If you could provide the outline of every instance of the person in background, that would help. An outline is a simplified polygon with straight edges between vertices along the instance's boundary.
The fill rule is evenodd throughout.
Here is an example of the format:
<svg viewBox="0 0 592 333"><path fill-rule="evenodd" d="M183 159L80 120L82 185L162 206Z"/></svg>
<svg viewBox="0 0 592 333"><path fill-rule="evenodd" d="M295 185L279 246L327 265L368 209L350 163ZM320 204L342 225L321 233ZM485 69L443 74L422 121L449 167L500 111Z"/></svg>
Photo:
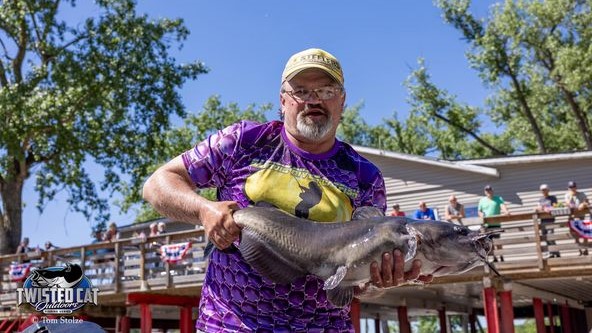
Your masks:
<svg viewBox="0 0 592 333"><path fill-rule="evenodd" d="M484 188L485 196L480 199L478 206L478 215L483 218L494 216L502 214L509 215L509 211L502 197L500 196L494 195L494 191L491 185L486 185ZM498 229L502 226L498 223L492 223L488 222L483 224L485 231L489 231ZM492 236L494 238L500 238L500 234L497 233ZM494 262L497 262L498 260L497 256L494 255ZM500 260L504 262L504 257L500 255ZM499 247L497 246L494 248L499 249Z"/></svg>
<svg viewBox="0 0 592 333"><path fill-rule="evenodd" d="M166 229L166 224L162 221L158 223L158 227L157 225L159 235L161 235L167 232Z"/></svg>
<svg viewBox="0 0 592 333"><path fill-rule="evenodd" d="M536 210L539 212L544 212L548 213L556 206L558 202L556 196L550 194L550 187L546 184L541 184L539 188L542 196L539 200L538 205ZM554 233L554 228L549 228L549 224L555 223L555 219L554 215L549 217L541 218L541 235L547 237L549 235ZM547 251L544 256L556 257L560 257L560 253L556 251L549 252ZM556 244L554 240L546 240L547 247Z"/></svg>
<svg viewBox="0 0 592 333"><path fill-rule="evenodd" d="M424 201L420 201L419 204L419 209L415 211L413 218L419 220L421 219L426 220L436 220L433 209L427 207L427 205Z"/></svg>
<svg viewBox="0 0 592 333"><path fill-rule="evenodd" d="M575 181L568 181L568 190L565 195L564 200L566 206L572 208L573 210L577 210L575 216L579 218L583 219L589 207L589 202L586 194L577 190L577 185Z"/></svg>
<svg viewBox="0 0 592 333"><path fill-rule="evenodd" d="M29 239L28 237L24 237L18 246L16 250L16 254L17 254L25 253L30 252L34 250L29 247Z"/></svg>
<svg viewBox="0 0 592 333"><path fill-rule="evenodd" d="M462 220L465 216L465 210L463 204L459 203L454 194L449 197L448 203L445 207L445 220L452 222L457 222L462 225Z"/></svg>
<svg viewBox="0 0 592 333"><path fill-rule="evenodd" d="M399 204L394 203L392 207L392 210L389 215L392 216L405 216L405 213L401 211L400 212L400 208Z"/></svg>
<svg viewBox="0 0 592 333"><path fill-rule="evenodd" d="M480 199L478 206L478 213L481 218L494 216L502 214L509 215L509 211L502 197L500 196L494 195L494 191L491 185L486 185L484 188L485 196ZM499 228L499 224L495 226Z"/></svg>
<svg viewBox="0 0 592 333"><path fill-rule="evenodd" d="M112 242L118 240L119 238L119 234L117 229L117 225L113 222L109 225L109 227L107 231L104 235L104 241Z"/></svg>
<svg viewBox="0 0 592 333"><path fill-rule="evenodd" d="M159 234L158 228L158 224L155 222L154 222L150 224L149 228L150 232L149 233L149 237L151 237L158 236Z"/></svg>
<svg viewBox="0 0 592 333"><path fill-rule="evenodd" d="M282 74L279 92L281 121L261 123L242 121L214 133L191 149L171 160L149 177L144 186L143 196L160 213L173 219L204 226L206 237L216 246L210 256L202 291L196 329L205 332L295 331L302 332L316 331L347 332L353 331L349 305L337 307L328 302L322 281L313 275L307 275L287 284L277 284L265 278L246 263L240 252L229 247L239 240L240 229L233 219L233 211L258 202L268 202L290 214L320 222L349 221L355 209L365 206L373 206L384 212L386 204L384 180L378 168L360 155L349 145L336 139L336 132L345 104L346 95L341 64L332 54L320 49L309 49L290 56ZM372 284L380 289L396 286L406 281L419 279L420 261L414 261L409 272L404 272L402 252L394 249L383 254L381 263L373 262L368 266L368 275ZM196 193L195 188L218 187L218 201L210 201ZM263 316L260 309L263 305L272 311ZM366 287L356 289L356 295L366 292ZM281 312L272 310L278 304L282 306ZM232 297L228 297L224 290L232 290ZM303 297L299 303L292 300Z"/></svg>
<svg viewBox="0 0 592 333"><path fill-rule="evenodd" d="M46 241L44 245L44 250L46 251L55 250L53 249L57 249L60 248L56 246L50 241Z"/></svg>
<svg viewBox="0 0 592 333"><path fill-rule="evenodd" d="M589 201L585 193L581 192L577 190L577 185L575 181L568 181L568 190L565 194L564 199L565 205L571 209L574 218L582 220L585 219L586 214L589 209ZM579 249L581 255L588 255L589 253L587 248ZM586 239L577 239L578 245L582 242L587 244L588 240Z"/></svg>

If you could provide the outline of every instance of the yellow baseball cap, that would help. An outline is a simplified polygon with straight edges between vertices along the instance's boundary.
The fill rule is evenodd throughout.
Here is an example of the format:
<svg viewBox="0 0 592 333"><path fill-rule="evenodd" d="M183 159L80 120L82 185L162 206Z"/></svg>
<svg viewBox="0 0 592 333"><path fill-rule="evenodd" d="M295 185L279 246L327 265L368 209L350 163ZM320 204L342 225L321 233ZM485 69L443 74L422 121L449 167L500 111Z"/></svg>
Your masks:
<svg viewBox="0 0 592 333"><path fill-rule="evenodd" d="M286 65L282 74L282 82L291 80L291 79L304 70L312 68L317 68L323 70L342 85L345 83L341 66L338 60L330 53L318 48L312 48L297 53L291 56L286 64Z"/></svg>

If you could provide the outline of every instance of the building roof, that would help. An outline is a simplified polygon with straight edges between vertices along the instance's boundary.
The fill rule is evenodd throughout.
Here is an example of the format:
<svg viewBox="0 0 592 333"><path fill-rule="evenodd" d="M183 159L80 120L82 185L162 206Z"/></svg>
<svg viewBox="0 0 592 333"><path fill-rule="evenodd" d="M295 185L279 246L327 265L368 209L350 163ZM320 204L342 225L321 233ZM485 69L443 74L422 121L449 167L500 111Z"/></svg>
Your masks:
<svg viewBox="0 0 592 333"><path fill-rule="evenodd" d="M469 163L465 163L461 164L455 161L450 161L428 157L394 152L382 150L379 149L352 145L352 146L357 152L362 153L380 156L412 162L420 163L435 166L470 172L496 177L499 177L499 173L497 169L478 165L473 165Z"/></svg>

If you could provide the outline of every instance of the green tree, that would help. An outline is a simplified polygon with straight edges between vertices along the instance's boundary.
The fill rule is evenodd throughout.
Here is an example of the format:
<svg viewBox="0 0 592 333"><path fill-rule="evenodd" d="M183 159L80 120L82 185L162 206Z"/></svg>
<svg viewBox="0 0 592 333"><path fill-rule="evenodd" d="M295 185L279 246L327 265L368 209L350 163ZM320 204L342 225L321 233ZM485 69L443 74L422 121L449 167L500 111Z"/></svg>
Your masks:
<svg viewBox="0 0 592 333"><path fill-rule="evenodd" d="M515 138L513 144L516 150L528 153L545 153L583 149L592 150L591 120L588 114L592 103L592 47L592 23L591 2L583 0L507 0L493 7L489 17L481 19L475 18L469 10L471 0L438 0L437 4L442 9L445 20L459 30L471 47L467 55L472 67L478 71L484 83L494 90L493 98L488 99L486 112L498 127L502 127Z"/></svg>
<svg viewBox="0 0 592 333"><path fill-rule="evenodd" d="M154 172L161 164L189 149L196 144L204 140L210 135L217 131L242 120L247 120L259 122L267 122L265 114L272 109L272 105L268 103L258 107L255 105L249 105L243 110L235 103L230 103L227 105L223 105L219 95L209 97L202 109L195 114L188 115L184 122L184 125L170 130L162 136L162 146L166 148L160 160L148 169L150 173ZM143 201L137 188L128 188L124 193L126 198L122 203L122 209L126 210L136 203L141 202L136 218L136 222L141 222L161 217L158 212L153 209L151 205ZM199 194L211 200L216 200L216 189L199 189Z"/></svg>
<svg viewBox="0 0 592 333"><path fill-rule="evenodd" d="M1 199L0 222L0 254L13 252L21 237L23 200L22 196L23 184L31 175L35 175L36 188L40 195L39 209L52 200L58 191L66 190L69 195L68 202L73 210L104 223L108 218L108 200L98 195L100 189L110 195L123 187L138 188L150 168L161 155L165 148L159 138L170 126L170 115L186 116L177 89L186 81L208 71L200 62L179 65L169 52L170 47L185 40L189 32L180 20L161 19L154 20L136 14L135 2L131 0L100 0L96 2L98 14L72 26L61 20L58 12L68 6L74 6L76 1L38 0L3 1L0 10L0 117L2 124L0 135L0 193ZM92 163L104 168L104 174L98 189L85 168ZM120 178L121 174L132 175L127 185Z"/></svg>

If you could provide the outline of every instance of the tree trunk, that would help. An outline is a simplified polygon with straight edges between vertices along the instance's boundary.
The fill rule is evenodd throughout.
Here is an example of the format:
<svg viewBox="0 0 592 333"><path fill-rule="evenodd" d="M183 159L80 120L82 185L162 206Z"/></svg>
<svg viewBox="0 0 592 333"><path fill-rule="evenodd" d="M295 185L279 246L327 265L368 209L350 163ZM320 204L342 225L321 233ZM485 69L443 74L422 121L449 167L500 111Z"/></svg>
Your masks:
<svg viewBox="0 0 592 333"><path fill-rule="evenodd" d="M23 187L24 182L20 180L10 180L4 182L0 188L0 192L2 205L2 210L0 213L0 255L14 253L20 242L22 231L22 215L23 207L22 203Z"/></svg>
<svg viewBox="0 0 592 333"><path fill-rule="evenodd" d="M539 152L546 155L547 151L544 141L544 137L536 120L526 99L526 95L523 90L517 77L508 65L508 73L516 90L519 103L521 104L525 115L532 128L534 136L535 136Z"/></svg>
<svg viewBox="0 0 592 333"><path fill-rule="evenodd" d="M575 117L583 139L586 145L587 150L592 150L592 135L589 128L588 124L588 120L586 114L582 110L577 102L573 93L567 89L565 87L561 82L558 82L559 86L565 97L570 107L573 112Z"/></svg>

